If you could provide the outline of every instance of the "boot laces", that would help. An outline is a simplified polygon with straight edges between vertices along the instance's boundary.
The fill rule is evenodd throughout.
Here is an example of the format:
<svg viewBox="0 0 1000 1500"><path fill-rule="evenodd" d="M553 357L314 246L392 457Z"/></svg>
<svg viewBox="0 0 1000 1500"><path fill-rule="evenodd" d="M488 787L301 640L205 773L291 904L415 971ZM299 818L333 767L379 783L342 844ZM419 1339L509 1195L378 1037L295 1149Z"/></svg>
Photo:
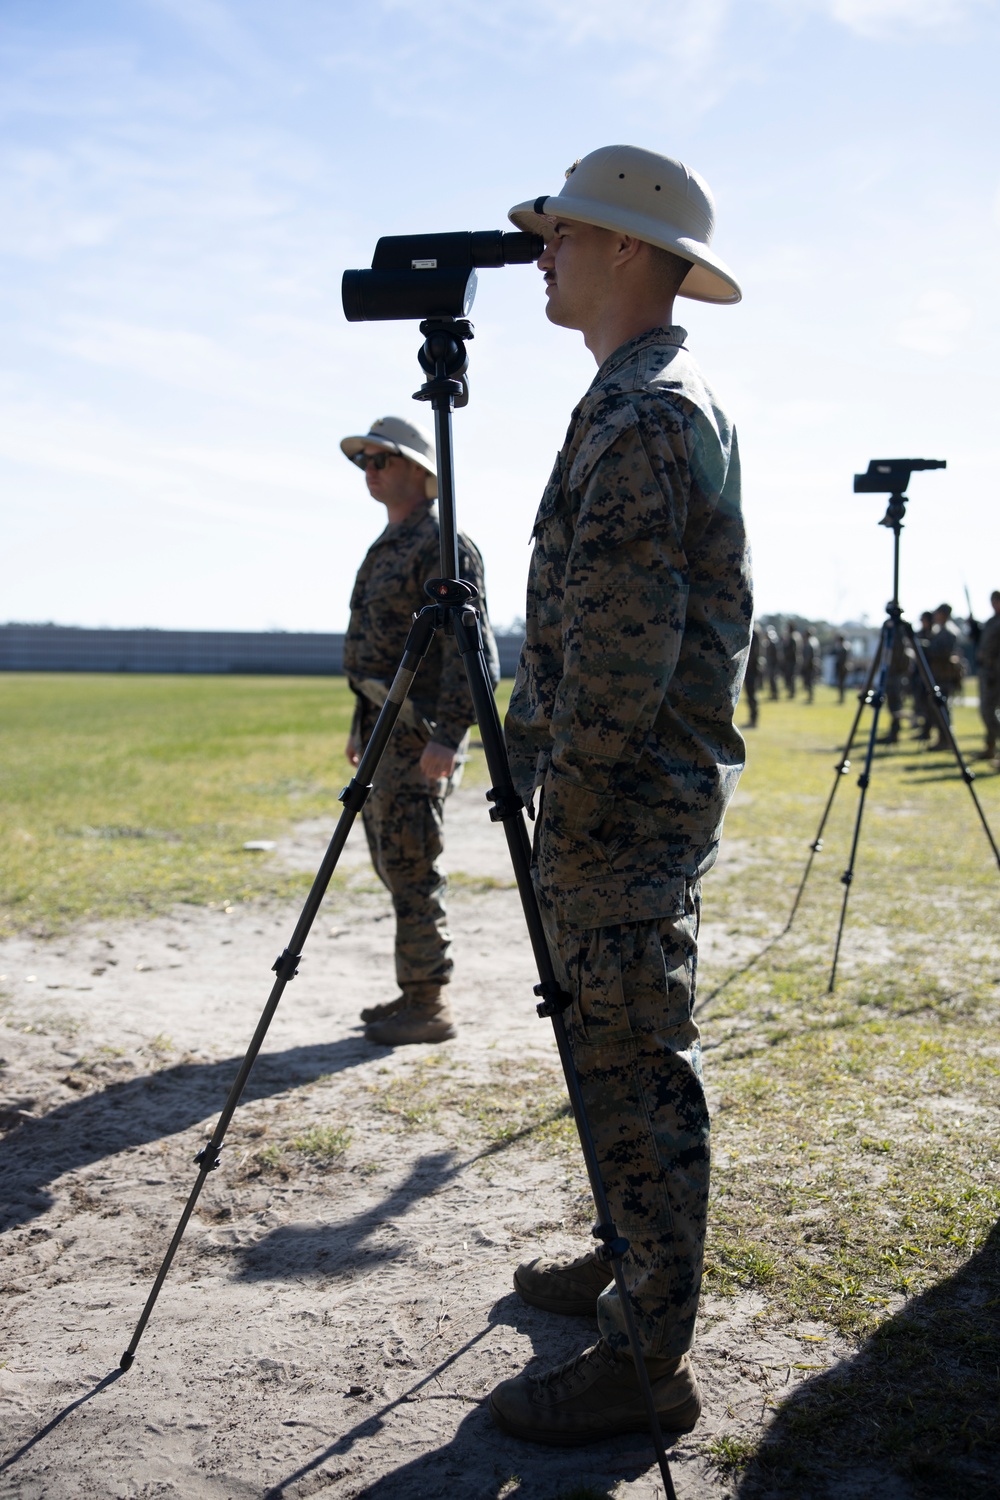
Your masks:
<svg viewBox="0 0 1000 1500"><path fill-rule="evenodd" d="M608 1347L602 1339L595 1345L585 1349L569 1360L532 1378L540 1388L547 1388L563 1382L574 1382L588 1372L586 1368L588 1364L595 1362L608 1366L612 1363L613 1357Z"/></svg>

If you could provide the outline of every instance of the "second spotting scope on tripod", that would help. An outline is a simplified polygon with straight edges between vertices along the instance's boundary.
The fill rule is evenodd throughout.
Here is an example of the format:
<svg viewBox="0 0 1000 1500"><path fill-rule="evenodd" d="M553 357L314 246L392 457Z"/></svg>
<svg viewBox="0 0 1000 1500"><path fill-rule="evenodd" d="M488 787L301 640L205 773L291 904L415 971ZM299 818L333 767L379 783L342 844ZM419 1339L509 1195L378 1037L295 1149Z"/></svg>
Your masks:
<svg viewBox="0 0 1000 1500"><path fill-rule="evenodd" d="M903 494L907 488L912 472L946 468L946 461L927 459L897 459L893 460L871 460L866 473L854 475L854 493L880 493Z"/></svg>

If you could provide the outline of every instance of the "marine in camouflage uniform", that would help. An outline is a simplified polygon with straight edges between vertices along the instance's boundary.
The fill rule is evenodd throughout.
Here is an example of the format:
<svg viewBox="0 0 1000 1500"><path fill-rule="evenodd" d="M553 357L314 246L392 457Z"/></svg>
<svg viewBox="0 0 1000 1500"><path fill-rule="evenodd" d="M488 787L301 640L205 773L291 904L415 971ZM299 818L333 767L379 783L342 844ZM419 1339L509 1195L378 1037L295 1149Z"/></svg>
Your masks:
<svg viewBox="0 0 1000 1500"><path fill-rule="evenodd" d="M746 728L756 728L759 721L759 709L758 694L761 682L764 659L764 635L760 627L753 625L743 686L743 694L746 698L749 716Z"/></svg>
<svg viewBox="0 0 1000 1500"><path fill-rule="evenodd" d="M802 657L801 676L807 703L812 704L814 700L814 691L815 683L820 664L820 646L818 638L807 627L806 631L802 636Z"/></svg>
<svg viewBox="0 0 1000 1500"><path fill-rule="evenodd" d="M402 1014L417 1010L434 1022L445 1015L442 993L453 973L446 909L446 876L442 866L445 798L460 778L475 715L464 666L452 633L440 629L433 637L376 773L362 816L374 868L391 894L396 921L395 966L401 993L397 1000L362 1011L371 1038L378 1041L441 1040L451 1021L430 1028L443 1034L412 1036L399 1033L413 1022ZM439 525L434 499L425 495L404 517L390 522L368 551L355 580L344 650L344 669L357 700L350 741L356 758L366 745L400 660L413 615L429 602L423 586L428 578L440 576ZM499 680L498 658L486 611L483 561L474 543L459 534L459 575L478 589L484 641L494 682ZM432 458L431 440L414 425L383 418L366 437L374 448L405 426L411 445L422 437ZM426 753L429 746L451 754L455 768L450 775L428 779Z"/></svg>
<svg viewBox="0 0 1000 1500"><path fill-rule="evenodd" d="M614 253L580 234L589 224L564 223L555 197L541 268L552 273L549 317L584 330L600 369L574 414L535 519L527 595L526 637L505 727L513 780L535 814L533 877L560 982L573 998L567 1016L573 1053L614 1221L631 1246L622 1266L663 1426L682 1429L696 1421L701 1405L689 1363L701 1281L709 1181L709 1127L694 1006L702 877L716 860L724 812L744 763L744 743L733 722L751 635L752 605L735 433L688 351L682 327L653 325L607 350L581 319L569 322L576 257ZM592 1254L570 1263L536 1261L518 1268L514 1284L526 1301L557 1311L596 1309L601 1342L555 1373L504 1382L490 1398L494 1416L509 1432L543 1441L577 1442L646 1425L629 1391L635 1382L623 1317L609 1267ZM608 147L616 168L604 190L652 162L648 185L687 169L651 153ZM692 267L672 256L675 289ZM520 210L510 216L522 227L534 227ZM568 240L565 275L557 257Z"/></svg>
<svg viewBox="0 0 1000 1500"><path fill-rule="evenodd" d="M964 674L964 665L961 647L961 634L953 618L950 604L942 604L933 613L933 627L926 648L926 658L935 683L941 691L944 700L930 704L931 712L937 731L937 739L930 749L942 750L950 748L945 727L950 725L950 700L961 691Z"/></svg>
<svg viewBox="0 0 1000 1500"><path fill-rule="evenodd" d="M893 640L886 680L886 704L890 717L889 727L885 735L879 737L879 742L887 744L896 743L900 737L904 704L904 691L912 669L912 652L908 645L908 639L898 622L893 631Z"/></svg>
<svg viewBox="0 0 1000 1500"><path fill-rule="evenodd" d="M769 691L770 701L778 701L780 696L779 689L780 665L780 642L777 632L773 626L767 626L765 638L765 667Z"/></svg>
<svg viewBox="0 0 1000 1500"><path fill-rule="evenodd" d="M614 351L575 413L535 521L524 646L505 727L512 774L522 796L538 795L534 870L538 896L573 999L572 1039L616 1222L633 1246L627 1268L646 1350L660 1356L683 1354L693 1342L708 1194L708 1120L693 1011L701 878L716 858L724 812L744 761L744 742L732 722L753 618L735 436L684 346L683 328L649 331ZM613 1287L599 1302L600 1331L614 1344L625 1344Z"/></svg>
<svg viewBox="0 0 1000 1500"><path fill-rule="evenodd" d="M990 595L994 615L981 627L977 648L977 663L979 679L980 709L985 729L985 744L980 758L992 759L996 755L998 739L1000 735L1000 591L995 591Z"/></svg>

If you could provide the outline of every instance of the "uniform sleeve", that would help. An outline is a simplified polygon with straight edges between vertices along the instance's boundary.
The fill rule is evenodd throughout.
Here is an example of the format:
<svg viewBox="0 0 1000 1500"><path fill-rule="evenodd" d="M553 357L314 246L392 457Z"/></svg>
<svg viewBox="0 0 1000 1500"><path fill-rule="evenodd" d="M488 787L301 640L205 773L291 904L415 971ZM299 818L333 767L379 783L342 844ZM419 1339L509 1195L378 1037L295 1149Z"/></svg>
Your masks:
<svg viewBox="0 0 1000 1500"><path fill-rule="evenodd" d="M650 454L636 425L628 425L599 456L587 475L567 563L562 604L563 676L556 694L552 723L552 766L558 774L596 794L604 794L614 765L636 761L658 713L676 667L683 636L688 593L687 566L682 540L686 509L686 477L665 440Z"/></svg>
<svg viewBox="0 0 1000 1500"><path fill-rule="evenodd" d="M620 427L586 474L567 562L562 609L563 675L555 696L550 764L544 776L541 820L538 831L538 867L543 884L555 891L573 889L606 869L605 842L615 836L616 808L611 779L616 767L637 762L665 698L679 658L687 611L688 571L682 542L689 489L682 442L677 456L666 433L645 441L636 423Z"/></svg>
<svg viewBox="0 0 1000 1500"><path fill-rule="evenodd" d="M450 637L445 645L434 717L435 721L434 742L455 750L476 719L464 663L454 638ZM478 589L481 624L490 675L495 685L499 678L498 653L486 612L485 580L483 562L477 548L464 537L459 537L459 571L462 578Z"/></svg>

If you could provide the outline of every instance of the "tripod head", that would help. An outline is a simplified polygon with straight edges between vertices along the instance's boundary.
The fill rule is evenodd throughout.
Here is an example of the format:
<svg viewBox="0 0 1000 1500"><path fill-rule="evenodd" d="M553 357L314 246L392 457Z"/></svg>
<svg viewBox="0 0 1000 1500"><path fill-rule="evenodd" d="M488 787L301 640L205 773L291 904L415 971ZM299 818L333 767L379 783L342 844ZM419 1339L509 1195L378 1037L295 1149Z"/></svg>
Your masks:
<svg viewBox="0 0 1000 1500"><path fill-rule="evenodd" d="M899 569L900 535L908 497L904 494L913 471L946 468L946 461L925 459L897 459L893 460L870 460L867 473L854 475L854 493L889 493L889 501L886 512L879 524L892 530L894 536L893 595L886 607L888 615L898 620L902 617L899 601Z"/></svg>
<svg viewBox="0 0 1000 1500"><path fill-rule="evenodd" d="M871 460L866 473L854 475L854 493L890 493L890 499L886 514L879 523L897 532L901 528L908 498L905 494L912 472L946 468L946 461L925 459L898 459L894 460Z"/></svg>
<svg viewBox="0 0 1000 1500"><path fill-rule="evenodd" d="M468 358L465 343L474 337L473 325L465 317L438 316L425 319L419 326L426 339L418 354L418 362L429 378L414 395L412 399L433 402L437 398L447 398L449 406L464 407L468 401L468 383L465 377L468 367Z"/></svg>

